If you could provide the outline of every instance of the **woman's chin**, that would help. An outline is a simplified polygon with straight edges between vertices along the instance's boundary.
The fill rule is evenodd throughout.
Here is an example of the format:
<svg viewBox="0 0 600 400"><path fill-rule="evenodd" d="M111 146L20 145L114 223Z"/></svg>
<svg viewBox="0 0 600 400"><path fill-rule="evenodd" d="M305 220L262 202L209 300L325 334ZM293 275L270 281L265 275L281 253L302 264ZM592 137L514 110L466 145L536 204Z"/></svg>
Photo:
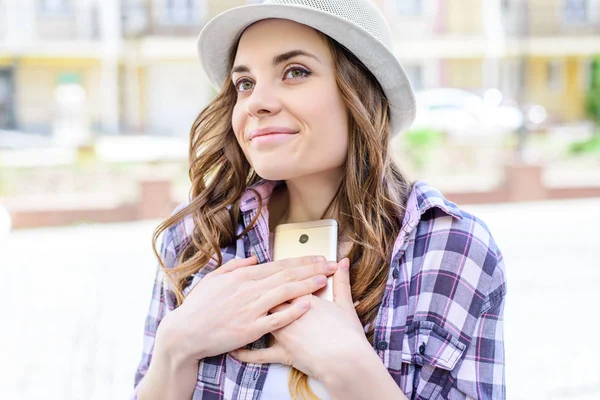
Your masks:
<svg viewBox="0 0 600 400"><path fill-rule="evenodd" d="M281 171L259 171L257 170L256 172L258 176L259 176L263 179L273 181L283 181L291 178L291 176L287 174L282 174Z"/></svg>
<svg viewBox="0 0 600 400"><path fill-rule="evenodd" d="M290 179L294 178L298 176L298 169L286 165L286 168L281 168L281 165L286 163L283 162L270 165L259 165L261 166L254 165L254 169L258 176L264 179L272 181L281 181Z"/></svg>

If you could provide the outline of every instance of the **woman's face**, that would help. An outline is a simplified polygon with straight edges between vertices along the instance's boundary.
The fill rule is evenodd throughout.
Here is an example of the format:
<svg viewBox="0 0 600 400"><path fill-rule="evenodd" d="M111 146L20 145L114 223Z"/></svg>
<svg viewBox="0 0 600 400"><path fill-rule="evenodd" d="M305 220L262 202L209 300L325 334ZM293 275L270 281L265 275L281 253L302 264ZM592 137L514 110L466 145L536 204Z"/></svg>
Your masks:
<svg viewBox="0 0 600 400"><path fill-rule="evenodd" d="M258 22L247 29L241 37L232 70L232 79L238 94L232 117L232 125L237 139L246 157L259 176L271 180L287 180L315 174L340 171L346 159L348 144L348 114L335 80L333 60L326 42L314 29L288 20L270 19Z"/></svg>

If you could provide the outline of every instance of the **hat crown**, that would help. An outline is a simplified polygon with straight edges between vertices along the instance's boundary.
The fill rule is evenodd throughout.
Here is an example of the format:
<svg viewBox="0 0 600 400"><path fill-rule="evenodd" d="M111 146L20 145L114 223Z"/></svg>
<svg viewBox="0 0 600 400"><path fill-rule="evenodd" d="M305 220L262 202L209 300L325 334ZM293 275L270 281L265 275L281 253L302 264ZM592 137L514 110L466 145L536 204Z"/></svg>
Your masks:
<svg viewBox="0 0 600 400"><path fill-rule="evenodd" d="M389 25L381 12L373 2L369 0L267 0L262 4L270 4L300 6L306 7L329 13L340 18L345 19L352 22L369 33L389 49L392 50L392 37Z"/></svg>

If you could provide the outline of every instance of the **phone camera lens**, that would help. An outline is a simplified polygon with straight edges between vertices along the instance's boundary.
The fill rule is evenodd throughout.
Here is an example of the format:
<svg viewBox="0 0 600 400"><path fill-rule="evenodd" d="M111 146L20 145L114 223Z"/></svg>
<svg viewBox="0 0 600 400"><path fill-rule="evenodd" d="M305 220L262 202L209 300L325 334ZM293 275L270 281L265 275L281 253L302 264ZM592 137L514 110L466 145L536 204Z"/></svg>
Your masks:
<svg viewBox="0 0 600 400"><path fill-rule="evenodd" d="M307 243L309 239L308 235L304 234L300 236L299 241L299 242L303 244Z"/></svg>

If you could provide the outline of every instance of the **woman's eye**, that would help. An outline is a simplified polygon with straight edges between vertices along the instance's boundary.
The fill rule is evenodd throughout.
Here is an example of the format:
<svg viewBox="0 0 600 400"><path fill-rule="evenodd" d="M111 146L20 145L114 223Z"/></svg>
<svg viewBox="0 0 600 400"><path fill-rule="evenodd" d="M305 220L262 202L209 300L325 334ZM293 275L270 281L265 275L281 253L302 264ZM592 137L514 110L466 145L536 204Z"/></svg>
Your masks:
<svg viewBox="0 0 600 400"><path fill-rule="evenodd" d="M252 82L248 80L241 80L236 83L236 88L238 92L244 92L250 90L252 90L254 85L253 82Z"/></svg>
<svg viewBox="0 0 600 400"><path fill-rule="evenodd" d="M296 79L306 77L310 75L310 71L308 71L304 69L296 67L292 68L290 68L286 73L285 78L288 79Z"/></svg>

